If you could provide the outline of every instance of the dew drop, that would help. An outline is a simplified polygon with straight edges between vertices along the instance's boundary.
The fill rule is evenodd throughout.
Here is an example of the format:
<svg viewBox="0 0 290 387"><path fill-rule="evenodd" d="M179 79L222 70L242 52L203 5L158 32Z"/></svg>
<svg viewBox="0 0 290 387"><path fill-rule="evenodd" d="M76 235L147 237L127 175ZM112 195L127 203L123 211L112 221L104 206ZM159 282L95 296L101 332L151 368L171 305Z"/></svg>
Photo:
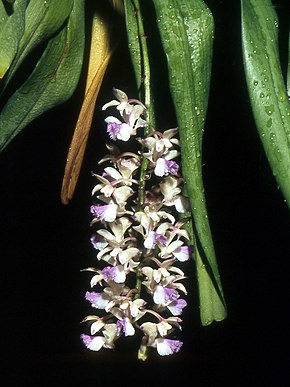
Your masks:
<svg viewBox="0 0 290 387"><path fill-rule="evenodd" d="M279 149L277 148L275 148L274 151L275 156L277 160L277 161L281 162L282 160L281 154Z"/></svg>
<svg viewBox="0 0 290 387"><path fill-rule="evenodd" d="M200 110L196 105L194 108L195 111L197 116L201 115L200 114Z"/></svg>
<svg viewBox="0 0 290 387"><path fill-rule="evenodd" d="M283 102L286 98L285 94L284 93L280 93L278 96L279 101Z"/></svg>
<svg viewBox="0 0 290 387"><path fill-rule="evenodd" d="M267 120L267 126L269 129L272 125L272 118L269 118L268 122Z"/></svg>
<svg viewBox="0 0 290 387"><path fill-rule="evenodd" d="M265 106L265 110L266 114L270 116L271 115L272 115L274 110L274 106L272 103L271 105Z"/></svg>

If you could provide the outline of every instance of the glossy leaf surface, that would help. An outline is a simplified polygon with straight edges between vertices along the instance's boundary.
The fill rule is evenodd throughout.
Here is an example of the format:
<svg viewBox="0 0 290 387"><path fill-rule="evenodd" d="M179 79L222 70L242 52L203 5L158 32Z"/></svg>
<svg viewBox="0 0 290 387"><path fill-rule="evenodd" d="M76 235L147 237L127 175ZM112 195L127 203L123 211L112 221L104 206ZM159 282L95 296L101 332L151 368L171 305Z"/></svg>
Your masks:
<svg viewBox="0 0 290 387"><path fill-rule="evenodd" d="M30 0L27 6L25 14L25 29L19 44L16 56L6 77L3 82L2 87L7 85L10 80L25 58L31 53L33 49L56 33L64 24L72 9L74 0L65 0L61 1L57 0ZM17 28L17 23L15 23L14 28Z"/></svg>
<svg viewBox="0 0 290 387"><path fill-rule="evenodd" d="M28 0L16 0L13 6L11 6L11 13L9 16L2 2L0 2L0 79L2 79L9 68L17 52L20 40L24 32L25 26L25 12Z"/></svg>
<svg viewBox="0 0 290 387"><path fill-rule="evenodd" d="M290 208L290 105L287 94L286 86L283 78L279 59L278 36L278 19L274 8L270 0L241 0L242 18L242 37L244 64L251 103L256 124L263 146L273 173L273 174Z"/></svg>
<svg viewBox="0 0 290 387"><path fill-rule="evenodd" d="M202 140L207 107L211 72L211 64L213 33L213 19L209 10L202 1L178 0L154 0L158 25L164 50L167 57L169 76L169 82L176 113L179 128L181 144L182 168L191 205L195 242L195 253L200 299L200 311L202 324L207 325L214 321L223 320L226 316L226 310L224 300L206 208L202 175Z"/></svg>
<svg viewBox="0 0 290 387"><path fill-rule="evenodd" d="M0 119L0 150L4 148L11 140L21 130L40 114L65 101L71 96L78 82L82 65L84 45L84 0L75 0L74 5L67 24L51 39L32 73L22 86L13 94L6 104L1 112Z"/></svg>
<svg viewBox="0 0 290 387"><path fill-rule="evenodd" d="M138 25L137 17L136 12L138 12L134 5L134 3L130 0L124 0L125 12L125 17L126 25L128 36L128 46L129 48L135 75L137 85L137 89L140 90L142 79L142 60L140 40Z"/></svg>

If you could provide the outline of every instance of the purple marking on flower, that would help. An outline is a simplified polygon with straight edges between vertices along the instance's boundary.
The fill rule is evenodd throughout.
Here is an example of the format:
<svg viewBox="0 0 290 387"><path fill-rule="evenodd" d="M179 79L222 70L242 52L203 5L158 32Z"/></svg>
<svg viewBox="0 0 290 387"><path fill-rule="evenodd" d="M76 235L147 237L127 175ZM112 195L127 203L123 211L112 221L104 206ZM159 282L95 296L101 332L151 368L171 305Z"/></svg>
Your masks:
<svg viewBox="0 0 290 387"><path fill-rule="evenodd" d="M97 234L93 234L90 239L91 242L94 248L98 250L103 250L108 244L104 239L104 238Z"/></svg>
<svg viewBox="0 0 290 387"><path fill-rule="evenodd" d="M116 267L112 267L108 266L106 267L102 270L102 274L103 274L105 280L111 279L109 280L114 280L115 275Z"/></svg>
<svg viewBox="0 0 290 387"><path fill-rule="evenodd" d="M84 334L83 333L80 337L87 348L94 351L99 351L103 346L105 342L105 338L102 336L91 336Z"/></svg>
<svg viewBox="0 0 290 387"><path fill-rule="evenodd" d="M126 278L126 275L123 269L123 266L121 265L117 266L109 266L105 267L102 271L102 275L103 275L105 281L111 280L117 283L121 283L125 282Z"/></svg>
<svg viewBox="0 0 290 387"><path fill-rule="evenodd" d="M179 169L179 166L175 161L171 160L165 160L167 171L166 171L168 176L169 172L171 174L176 175Z"/></svg>
<svg viewBox="0 0 290 387"><path fill-rule="evenodd" d="M111 222L115 220L117 215L117 210L118 206L116 204L112 203L105 205L93 205L90 207L90 211L95 218L99 220L104 220L108 222Z"/></svg>
<svg viewBox="0 0 290 387"><path fill-rule="evenodd" d="M107 125L107 131L109 135L112 140L116 140L118 135L120 134L122 126L122 123L110 122Z"/></svg>
<svg viewBox="0 0 290 387"><path fill-rule="evenodd" d="M156 165L154 171L156 175L161 177L166 176L170 175L168 174L176 175L179 169L179 165L174 161L172 160L168 160L163 158L159 158L156 163Z"/></svg>
<svg viewBox="0 0 290 387"><path fill-rule="evenodd" d="M122 330L124 332L125 336L133 336L135 332L135 330L128 317L123 318L125 319L118 320L116 324L117 328L117 336L119 336Z"/></svg>
<svg viewBox="0 0 290 387"><path fill-rule="evenodd" d="M182 246L173 251L173 255L180 261L183 262L188 260L192 251L191 247L189 246Z"/></svg>
<svg viewBox="0 0 290 387"><path fill-rule="evenodd" d="M105 170L102 174L102 178L103 177L109 181L109 182L113 182L115 179L110 176Z"/></svg>
<svg viewBox="0 0 290 387"><path fill-rule="evenodd" d="M167 240L166 236L160 233L154 232L155 231L150 231L144 242L144 247L149 249L153 249L155 247L156 243L158 243L163 246L165 245Z"/></svg>
<svg viewBox="0 0 290 387"><path fill-rule="evenodd" d="M173 354L178 352L183 344L182 342L178 340L174 340L168 339L167 339L160 338L156 339L156 345L158 354L162 356Z"/></svg>
<svg viewBox="0 0 290 387"><path fill-rule="evenodd" d="M117 330L117 336L120 336L121 331L123 331L124 325L124 324L123 320L118 320L116 324Z"/></svg>
<svg viewBox="0 0 290 387"><path fill-rule="evenodd" d="M174 316L177 316L182 314L183 308L187 306L187 302L183 299L179 299L174 301L168 305L167 306L167 307Z"/></svg>
<svg viewBox="0 0 290 387"><path fill-rule="evenodd" d="M155 303L158 304L164 305L171 301L175 301L179 298L179 294L177 290L169 288L164 287L160 285L158 285L155 290L153 297Z"/></svg>
<svg viewBox="0 0 290 387"><path fill-rule="evenodd" d="M85 296L86 300L87 300L91 303L92 307L100 309L105 309L108 304L110 301L110 296L105 293L101 292L86 292Z"/></svg>
<svg viewBox="0 0 290 387"><path fill-rule="evenodd" d="M155 238L156 242L163 246L165 246L167 239L168 238L164 235L159 233L155 233Z"/></svg>
<svg viewBox="0 0 290 387"><path fill-rule="evenodd" d="M166 303L167 302L171 300L175 301L176 300L179 298L179 292L178 294L177 290L169 288L163 288L164 290Z"/></svg>
<svg viewBox="0 0 290 387"><path fill-rule="evenodd" d="M110 116L105 119L105 121L107 124L107 131L111 139L116 140L128 141L129 140L132 133L130 132L132 131L130 126L125 122L122 123L120 120L115 117L111 116Z"/></svg>

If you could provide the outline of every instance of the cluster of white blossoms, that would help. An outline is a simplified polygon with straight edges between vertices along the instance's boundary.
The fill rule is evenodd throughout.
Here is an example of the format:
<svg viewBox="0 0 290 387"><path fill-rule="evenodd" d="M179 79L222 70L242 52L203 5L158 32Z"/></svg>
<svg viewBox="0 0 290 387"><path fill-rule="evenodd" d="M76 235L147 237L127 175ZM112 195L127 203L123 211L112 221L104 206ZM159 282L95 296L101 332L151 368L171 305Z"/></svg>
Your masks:
<svg viewBox="0 0 290 387"><path fill-rule="evenodd" d="M187 293L183 281L186 277L180 267L191 256L191 248L188 244L189 236L184 226L187 220L178 220L178 213L188 212L188 202L186 197L182 195L183 180L179 172L179 165L175 160L179 154L178 149L177 129L172 129L162 132L152 131L145 139L136 137L139 128L148 128L145 106L139 100L129 100L126 94L120 90L113 89L116 99L103 106L103 110L114 106L118 111L121 119L112 116L106 117L107 131L111 139L125 142L134 137L141 149L137 154L128 151L123 153L114 145L107 145L110 153L101 160L100 164L106 164L101 175L94 175L98 181L92 192L97 201L91 207L92 225L96 230L91 238L91 243L97 251L98 268L90 267L85 270L93 273L90 284L93 291L88 291L85 296L93 308L98 309L98 314L86 316L83 322L90 322L90 335L82 334L81 338L86 346L95 352L103 348L114 348L116 340L122 336L139 336L141 342L138 354L139 359L146 360L148 347L156 348L159 355L168 355L179 351L182 342L176 339L175 332L181 329L181 314L187 303L182 297Z"/></svg>

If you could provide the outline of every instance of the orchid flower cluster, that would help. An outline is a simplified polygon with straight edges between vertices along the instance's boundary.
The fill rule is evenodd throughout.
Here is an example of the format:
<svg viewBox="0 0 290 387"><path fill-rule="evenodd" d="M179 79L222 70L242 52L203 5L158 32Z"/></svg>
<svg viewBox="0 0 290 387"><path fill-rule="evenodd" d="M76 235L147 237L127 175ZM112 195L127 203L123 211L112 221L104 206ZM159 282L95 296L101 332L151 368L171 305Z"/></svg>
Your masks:
<svg viewBox="0 0 290 387"><path fill-rule="evenodd" d="M179 351L182 345L173 332L181 330L181 314L187 303L183 296L187 294L186 288L182 282L186 277L179 266L190 258L192 248L189 244L190 237L184 226L186 219L176 219L180 213L188 212L188 200L182 193L183 183L178 164L175 160L179 154L178 149L177 128L167 130L163 132L153 131L141 138L137 137L138 131L149 132L146 117L146 108L140 101L131 99L121 90L112 89L116 98L103 106L103 110L116 107L121 119L111 116L106 117L107 132L111 140L127 142L134 137L140 150L136 153L127 151L123 152L115 145L106 145L110 152L98 164L106 164L101 175L94 174L98 182L91 193L96 197L96 202L90 209L93 218L91 225L97 228L91 238L91 243L97 251L98 268L90 267L85 270L93 273L90 284L94 291L88 291L85 296L93 308L99 309L98 315L88 315L82 322L90 322L90 335L82 334L81 338L86 347L95 352L103 348L114 348L117 338L136 335L140 337L139 359L146 360L148 347L156 348L159 355L168 355Z"/></svg>

